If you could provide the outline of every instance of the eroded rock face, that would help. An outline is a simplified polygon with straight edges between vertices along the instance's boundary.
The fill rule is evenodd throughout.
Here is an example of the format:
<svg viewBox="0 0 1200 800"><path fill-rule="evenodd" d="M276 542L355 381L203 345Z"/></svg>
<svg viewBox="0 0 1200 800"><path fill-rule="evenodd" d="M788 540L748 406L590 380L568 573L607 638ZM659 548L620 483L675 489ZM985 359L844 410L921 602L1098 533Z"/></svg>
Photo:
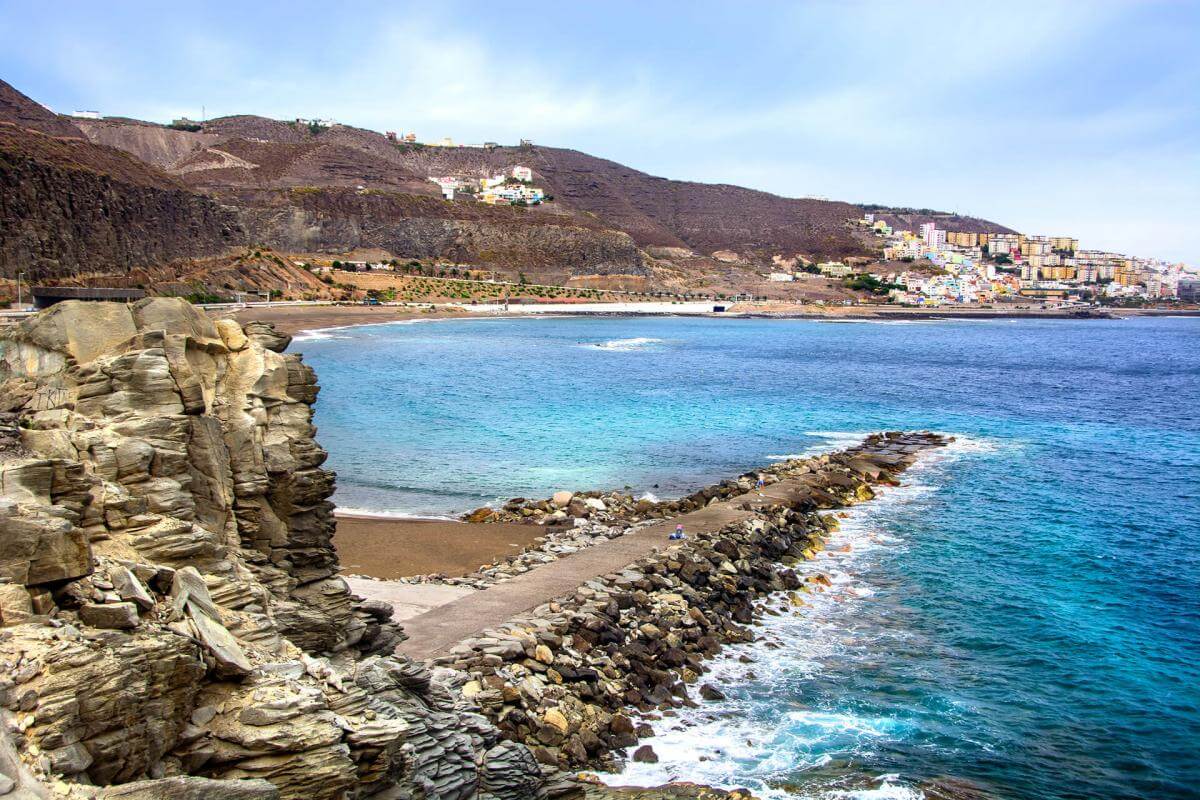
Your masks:
<svg viewBox="0 0 1200 800"><path fill-rule="evenodd" d="M0 449L0 713L9 723L0 738L14 759L0 770L26 796L132 797L433 798L489 797L497 780L538 797L541 773L523 745L499 746L499 733L482 716L462 710L456 695L420 665L390 655L402 635L386 611L353 597L340 577L331 538L334 475L321 467L327 454L315 443L311 406L318 392L314 374L296 355L281 354L288 341L262 326L213 321L183 300L156 298L132 305L64 303L0 332L0 398L21 446Z"/></svg>

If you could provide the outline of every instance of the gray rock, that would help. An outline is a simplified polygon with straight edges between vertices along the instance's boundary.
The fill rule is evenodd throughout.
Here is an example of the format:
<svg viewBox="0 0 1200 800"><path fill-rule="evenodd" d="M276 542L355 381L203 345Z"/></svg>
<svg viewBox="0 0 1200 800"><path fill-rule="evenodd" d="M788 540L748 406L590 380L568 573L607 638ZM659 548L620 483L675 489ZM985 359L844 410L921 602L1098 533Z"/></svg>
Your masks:
<svg viewBox="0 0 1200 800"><path fill-rule="evenodd" d="M199 777L182 776L140 781L104 788L99 795L99 800L279 800L279 791L272 783L261 779L233 780L215 780Z"/></svg>
<svg viewBox="0 0 1200 800"><path fill-rule="evenodd" d="M123 600L132 602L143 610L148 610L154 607L155 603L154 599L139 579L126 567L119 566L110 569L110 578L117 593Z"/></svg>
<svg viewBox="0 0 1200 800"><path fill-rule="evenodd" d="M93 762L93 758L87 749L80 744L76 743L54 750L47 751L46 754L54 771L67 775L74 775L85 771Z"/></svg>
<svg viewBox="0 0 1200 800"><path fill-rule="evenodd" d="M137 608L133 603L125 602L99 604L89 603L81 607L78 613L82 622L93 627L110 629L127 630L136 628L139 621Z"/></svg>

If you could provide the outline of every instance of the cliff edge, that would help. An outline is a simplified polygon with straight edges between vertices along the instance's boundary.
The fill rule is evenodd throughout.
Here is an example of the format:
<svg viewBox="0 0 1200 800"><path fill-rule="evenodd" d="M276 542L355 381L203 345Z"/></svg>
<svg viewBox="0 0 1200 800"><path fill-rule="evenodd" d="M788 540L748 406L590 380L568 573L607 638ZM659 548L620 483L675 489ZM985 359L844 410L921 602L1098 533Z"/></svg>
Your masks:
<svg viewBox="0 0 1200 800"><path fill-rule="evenodd" d="M153 298L132 305L68 302L0 331L0 792L14 798L382 798L533 798L545 796L542 773L526 746L502 741L496 728L424 666L391 654L402 635L387 606L360 601L340 578L332 540L334 475L321 467L327 455L315 441L311 410L318 390L313 373L297 355L281 353L289 341L263 324L214 321L182 300Z"/></svg>

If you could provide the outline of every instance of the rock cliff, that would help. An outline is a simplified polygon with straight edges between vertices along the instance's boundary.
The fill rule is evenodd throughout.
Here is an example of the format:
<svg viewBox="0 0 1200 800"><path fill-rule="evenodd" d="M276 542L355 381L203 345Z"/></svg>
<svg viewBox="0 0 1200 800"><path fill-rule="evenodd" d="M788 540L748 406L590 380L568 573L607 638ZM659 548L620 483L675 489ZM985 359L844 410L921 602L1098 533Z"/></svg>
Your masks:
<svg viewBox="0 0 1200 800"><path fill-rule="evenodd" d="M96 272L124 272L131 266L145 266L184 257L215 254L243 241L245 235L234 212L211 199L189 191L153 168L117 150L76 139L56 138L36 131L19 129L0 122L0 276L12 278L20 271L32 282Z"/></svg>
<svg viewBox="0 0 1200 800"><path fill-rule="evenodd" d="M129 305L68 302L0 331L0 794L14 797L197 798L536 798L544 795L542 773L527 747L507 741L435 672L390 654L402 636L387 607L356 599L337 575L330 497L335 486L310 418L318 389L312 372L268 326L212 320L181 300L155 298Z"/></svg>

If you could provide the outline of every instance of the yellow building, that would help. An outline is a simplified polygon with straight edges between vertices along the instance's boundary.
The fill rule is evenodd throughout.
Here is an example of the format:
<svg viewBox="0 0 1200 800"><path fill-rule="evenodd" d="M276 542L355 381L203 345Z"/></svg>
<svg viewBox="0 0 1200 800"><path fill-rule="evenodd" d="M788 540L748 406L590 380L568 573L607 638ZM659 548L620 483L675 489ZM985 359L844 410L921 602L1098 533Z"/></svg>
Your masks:
<svg viewBox="0 0 1200 800"><path fill-rule="evenodd" d="M1029 256L1041 256L1048 255L1051 251L1051 243L1047 238L1025 238L1020 247L1022 255Z"/></svg>
<svg viewBox="0 0 1200 800"><path fill-rule="evenodd" d="M1116 267L1113 277L1114 282L1126 286L1133 286L1138 285L1144 282L1143 276L1141 272L1126 265Z"/></svg>
<svg viewBox="0 0 1200 800"><path fill-rule="evenodd" d="M957 232L951 231L947 233L947 243L950 244L963 247L973 247L980 246L979 238L980 234L973 232Z"/></svg>
<svg viewBox="0 0 1200 800"><path fill-rule="evenodd" d="M1064 251L1075 252L1078 248L1078 240L1070 237L1051 237L1050 240L1052 249L1056 251Z"/></svg>
<svg viewBox="0 0 1200 800"><path fill-rule="evenodd" d="M1076 275L1076 271L1075 267L1066 265L1053 265L1041 267L1040 272L1042 279L1059 281L1066 280L1073 280Z"/></svg>

